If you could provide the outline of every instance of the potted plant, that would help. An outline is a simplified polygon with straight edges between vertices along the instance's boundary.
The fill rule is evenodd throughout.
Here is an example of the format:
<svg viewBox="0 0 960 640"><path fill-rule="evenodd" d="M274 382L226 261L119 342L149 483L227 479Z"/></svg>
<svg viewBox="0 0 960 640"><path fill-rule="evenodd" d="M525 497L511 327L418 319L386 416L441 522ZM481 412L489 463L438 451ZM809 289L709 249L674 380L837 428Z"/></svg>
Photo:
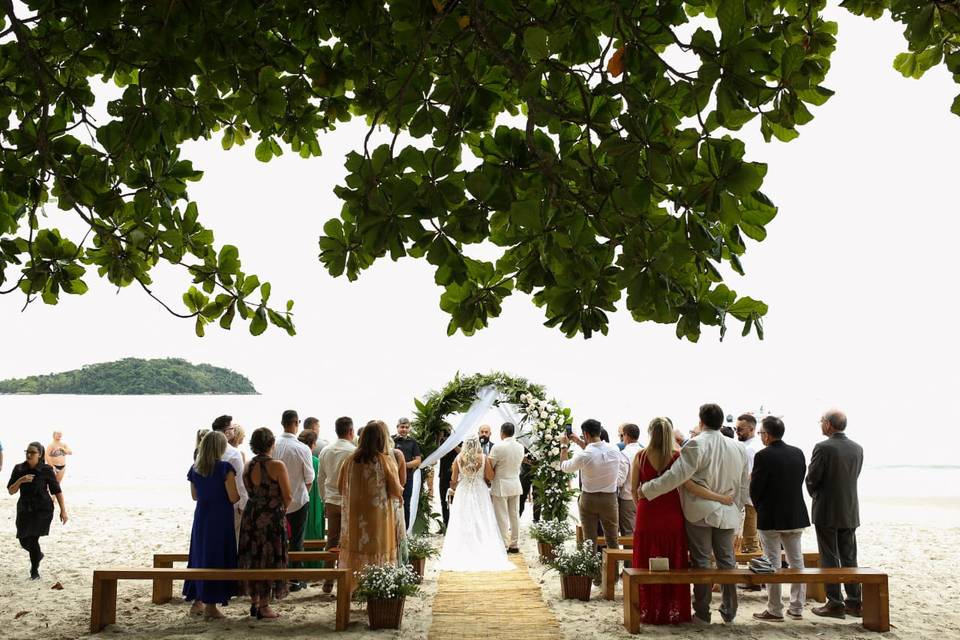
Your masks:
<svg viewBox="0 0 960 640"><path fill-rule="evenodd" d="M573 533L571 526L566 520L542 520L530 526L530 534L537 542L539 555L542 562L547 563L555 558L555 548L561 546Z"/></svg>
<svg viewBox="0 0 960 640"><path fill-rule="evenodd" d="M410 562L415 572L422 578L424 575L426 559L437 556L438 552L429 539L423 536L413 536L409 538L407 543Z"/></svg>
<svg viewBox="0 0 960 640"><path fill-rule="evenodd" d="M353 597L367 603L368 621L371 629L400 629L405 598L417 592L421 579L410 565L400 566L392 564L366 566L356 574L357 587Z"/></svg>
<svg viewBox="0 0 960 640"><path fill-rule="evenodd" d="M555 558L547 563L550 568L557 571L561 577L561 590L563 599L578 599L584 601L589 601L592 583L600 583L602 559L593 541L584 541L581 545L570 550L564 547L559 547L556 551Z"/></svg>

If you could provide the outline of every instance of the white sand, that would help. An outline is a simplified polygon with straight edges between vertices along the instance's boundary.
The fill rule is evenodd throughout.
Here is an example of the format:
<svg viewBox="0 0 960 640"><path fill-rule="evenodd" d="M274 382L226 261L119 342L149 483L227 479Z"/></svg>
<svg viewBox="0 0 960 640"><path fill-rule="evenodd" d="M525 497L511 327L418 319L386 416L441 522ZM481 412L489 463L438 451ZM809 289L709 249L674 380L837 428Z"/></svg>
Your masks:
<svg viewBox="0 0 960 640"><path fill-rule="evenodd" d="M187 552L192 513L188 510L167 508L93 507L93 494L72 504L71 520L65 527L55 521L49 537L41 539L46 558L41 568L42 580L33 582L28 579L29 560L14 538L14 498L7 498L0 514L0 638L55 640L88 636L92 569L103 566L151 566L153 552ZM866 519L858 534L860 563L890 572L891 621L895 628L886 638L934 638L944 640L960 637L960 511L955 499L923 504L924 526L903 523L899 515L918 506L888 503L871 507L872 519ZM121 582L118 592L118 623L100 635L108 637L188 639L193 637L249 639L265 636L313 639L333 632L334 597L323 595L318 587L292 594L275 607L282 619L256 622L246 616L248 602L240 598L224 609L227 620L210 622L188 616L188 605L176 599L167 605L152 605L149 582ZM705 627L642 628L643 634L689 638L725 637L762 640L803 637L878 638L849 618L845 622L818 619L807 611L803 622L790 621L777 625L753 621L750 614L763 610L765 594L742 594L736 624ZM522 546L533 577L542 587L544 599L558 617L567 638L630 637L622 628L622 596L618 587L616 601L600 601L597 588L590 603L560 600L559 578L537 562L535 542L526 538ZM435 564L428 562L422 597L408 598L401 632L369 631L362 605L353 605L349 630L335 637L385 637L426 638L431 620L430 606L437 585ZM807 537L804 548L815 549L812 536ZM59 580L64 590L50 589Z"/></svg>

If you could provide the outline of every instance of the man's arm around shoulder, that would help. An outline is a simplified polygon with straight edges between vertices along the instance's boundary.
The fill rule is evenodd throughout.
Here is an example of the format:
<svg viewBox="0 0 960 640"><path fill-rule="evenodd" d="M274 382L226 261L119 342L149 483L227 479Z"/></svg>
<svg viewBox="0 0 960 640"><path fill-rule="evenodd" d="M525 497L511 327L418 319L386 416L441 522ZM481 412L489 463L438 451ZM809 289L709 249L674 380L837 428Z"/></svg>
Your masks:
<svg viewBox="0 0 960 640"><path fill-rule="evenodd" d="M681 448L679 457L670 468L657 478L641 484L639 488L643 496L648 500L652 500L678 487L691 478L697 471L702 453L698 441L693 439Z"/></svg>

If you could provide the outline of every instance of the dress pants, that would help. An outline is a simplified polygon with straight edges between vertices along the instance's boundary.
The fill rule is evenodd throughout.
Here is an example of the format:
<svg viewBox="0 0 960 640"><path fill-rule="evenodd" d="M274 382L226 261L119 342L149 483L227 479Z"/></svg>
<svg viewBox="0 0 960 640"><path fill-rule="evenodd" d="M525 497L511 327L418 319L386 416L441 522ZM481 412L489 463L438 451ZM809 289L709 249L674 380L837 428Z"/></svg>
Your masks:
<svg viewBox="0 0 960 640"><path fill-rule="evenodd" d="M342 505L325 503L326 531L326 544L325 549L328 551L339 547L341 534L342 510ZM333 580L327 580L324 584L328 590L333 584Z"/></svg>
<svg viewBox="0 0 960 640"><path fill-rule="evenodd" d="M618 516L619 522L619 531L621 536L628 536L633 534L634 530L636 515L636 503L631 499L627 499L619 498Z"/></svg>
<svg viewBox="0 0 960 640"><path fill-rule="evenodd" d="M717 569L736 569L736 558L734 550L735 529L721 529L708 526L698 526L688 521L685 523L692 568L711 568L711 554L716 560ZM703 621L710 622L710 606L712 598L712 584L695 584L693 603L695 616ZM736 615L738 606L736 584L721 585L722 597L720 611L722 619L727 622L733 621Z"/></svg>
<svg viewBox="0 0 960 640"><path fill-rule="evenodd" d="M619 503L617 493L596 493L582 492L578 501L580 520L585 540L595 541L598 535L598 529L602 527L607 548L612 549L619 548L618 542L619 518Z"/></svg>
<svg viewBox="0 0 960 640"><path fill-rule="evenodd" d="M439 487L442 517L444 528L446 528L449 522L449 508L450 506L447 500L447 493L450 487L451 481L450 477L441 476L439 480Z"/></svg>
<svg viewBox="0 0 960 640"><path fill-rule="evenodd" d="M407 481L403 489L403 510L405 529L409 529L410 508L413 486L413 470L407 469L408 474Z"/></svg>
<svg viewBox="0 0 960 640"><path fill-rule="evenodd" d="M522 493L520 497L519 512L521 517L523 513L528 499L528 495L530 496L529 501L531 502L533 510L533 522L539 522L541 509L540 505L531 492L532 488L532 480L529 475L525 477L521 476Z"/></svg>
<svg viewBox="0 0 960 640"><path fill-rule="evenodd" d="M848 568L857 567L857 551L856 528L838 528L815 526L820 557L820 567L825 568L835 568L839 567ZM840 584L826 584L827 606L836 607L847 605L858 609L861 605L861 583L845 583L844 588L846 595L846 601L841 596Z"/></svg>
<svg viewBox="0 0 960 640"><path fill-rule="evenodd" d="M520 495L516 495L507 497L501 496L492 496L495 515L502 539L506 548L518 548L519 530L519 505Z"/></svg>
<svg viewBox="0 0 960 640"><path fill-rule="evenodd" d="M765 557L773 567L781 568L781 555L780 550L782 545L789 568L804 569L804 560L801 548L801 532L794 532L770 530L760 530L759 534ZM767 611L771 614L779 617L783 616L783 607L781 597L781 584L767 584L767 594L768 598ZM790 584L790 604L789 609L791 613L800 614L803 610L806 597L806 584Z"/></svg>
<svg viewBox="0 0 960 640"><path fill-rule="evenodd" d="M757 513L755 507L750 505L745 505L743 522L742 527L742 536L740 546L740 553L755 553L761 550L759 544L757 528Z"/></svg>
<svg viewBox="0 0 960 640"><path fill-rule="evenodd" d="M304 544L305 527L307 518L309 511L309 502L296 511L287 513L286 518L291 530L291 534L288 547L288 551L302 551ZM290 567L300 567L301 563L291 563Z"/></svg>

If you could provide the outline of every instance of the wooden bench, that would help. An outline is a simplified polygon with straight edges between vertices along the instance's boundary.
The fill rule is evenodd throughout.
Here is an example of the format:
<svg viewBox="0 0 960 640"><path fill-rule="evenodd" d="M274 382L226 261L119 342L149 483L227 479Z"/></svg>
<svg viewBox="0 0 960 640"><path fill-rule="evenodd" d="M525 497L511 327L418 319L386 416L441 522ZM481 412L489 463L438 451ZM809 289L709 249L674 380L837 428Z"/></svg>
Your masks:
<svg viewBox="0 0 960 640"><path fill-rule="evenodd" d="M259 581L300 579L307 580L334 580L337 585L337 601L335 621L335 630L340 631L345 630L349 622L350 602L349 571L345 569L288 568L284 569L198 569L176 568L106 568L93 570L90 633L97 633L107 626L116 622L117 584L119 580L176 580Z"/></svg>
<svg viewBox="0 0 960 640"><path fill-rule="evenodd" d="M314 539L312 540L304 540L304 551L322 551L326 549L326 539Z"/></svg>
<svg viewBox="0 0 960 640"><path fill-rule="evenodd" d="M623 570L624 590L624 625L628 632L635 634L640 630L639 589L640 585L665 584L769 584L816 583L823 584L862 583L862 622L865 629L881 632L889 631L889 599L887 574L875 569L863 568L784 569L772 574L758 574L746 569L686 569L666 571L656 571L628 568Z"/></svg>
<svg viewBox="0 0 960 640"><path fill-rule="evenodd" d="M153 581L153 588L152 603L157 604L165 604L173 598L173 579L157 577ZM335 562L338 556L337 552L313 551L306 551L302 552L289 552L289 561L294 562L320 561ZM183 563L188 562L188 554L182 553L168 553L164 554L153 554L153 568L172 568L175 563Z"/></svg>
<svg viewBox="0 0 960 640"><path fill-rule="evenodd" d="M613 600L620 562L626 562L632 560L632 549L602 549L602 583L601 592L604 599ZM823 583L808 584L807 598L821 602L826 600L825 588ZM820 560L818 553L804 553L804 563L807 568L818 568ZM745 564L754 558L762 556L761 552L748 554L736 554L736 562Z"/></svg>
<svg viewBox="0 0 960 640"><path fill-rule="evenodd" d="M633 536L618 536L618 543L621 547L632 548ZM583 530L581 525L576 525L576 541L578 548L584 540ZM598 546L603 546L607 543L605 537L601 535L596 538L596 542Z"/></svg>

